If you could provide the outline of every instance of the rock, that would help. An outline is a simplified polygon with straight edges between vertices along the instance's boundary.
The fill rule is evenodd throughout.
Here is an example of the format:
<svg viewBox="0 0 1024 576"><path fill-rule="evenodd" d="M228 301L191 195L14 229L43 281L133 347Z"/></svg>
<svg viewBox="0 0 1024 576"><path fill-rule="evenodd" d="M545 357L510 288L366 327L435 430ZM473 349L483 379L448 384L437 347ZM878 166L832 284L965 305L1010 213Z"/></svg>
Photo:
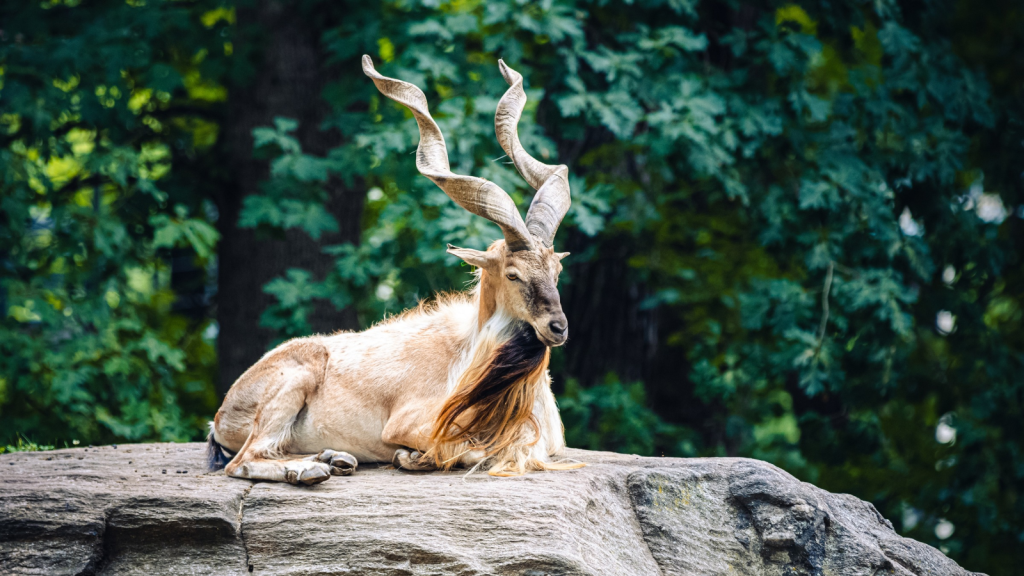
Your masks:
<svg viewBox="0 0 1024 576"><path fill-rule="evenodd" d="M493 478L482 474L405 472L366 464L355 474L310 487L244 481L205 471L204 444L147 444L0 455L0 574L295 574L471 575L476 574L564 575L910 575L949 576L970 574L930 546L900 537L872 505L847 495L832 494L800 481L770 464L754 460L649 458L571 449L568 456L590 463L581 470L530 474L515 478Z"/></svg>

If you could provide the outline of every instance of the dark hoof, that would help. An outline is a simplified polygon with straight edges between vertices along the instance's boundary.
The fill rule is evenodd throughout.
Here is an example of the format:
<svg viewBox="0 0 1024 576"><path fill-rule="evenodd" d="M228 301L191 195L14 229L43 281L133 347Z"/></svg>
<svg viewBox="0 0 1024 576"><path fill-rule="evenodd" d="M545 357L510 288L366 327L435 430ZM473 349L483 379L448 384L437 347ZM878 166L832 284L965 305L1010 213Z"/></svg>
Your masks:
<svg viewBox="0 0 1024 576"><path fill-rule="evenodd" d="M314 470L307 470L300 474L299 478L299 482L306 485L314 485L325 481L330 478L330 473L325 473L321 470Z"/></svg>
<svg viewBox="0 0 1024 576"><path fill-rule="evenodd" d="M344 452L325 449L317 457L317 461L330 465L330 475L343 476L351 475L358 467L358 461L353 455Z"/></svg>
<svg viewBox="0 0 1024 576"><path fill-rule="evenodd" d="M395 468L413 471L428 471L436 469L434 463L423 457L423 454L416 450L411 451L404 449L397 449L393 458L392 463Z"/></svg>
<svg viewBox="0 0 1024 576"><path fill-rule="evenodd" d="M286 470L285 479L289 484L298 485L312 485L320 483L330 478L330 472L323 466L318 465L305 469L299 471L295 470Z"/></svg>

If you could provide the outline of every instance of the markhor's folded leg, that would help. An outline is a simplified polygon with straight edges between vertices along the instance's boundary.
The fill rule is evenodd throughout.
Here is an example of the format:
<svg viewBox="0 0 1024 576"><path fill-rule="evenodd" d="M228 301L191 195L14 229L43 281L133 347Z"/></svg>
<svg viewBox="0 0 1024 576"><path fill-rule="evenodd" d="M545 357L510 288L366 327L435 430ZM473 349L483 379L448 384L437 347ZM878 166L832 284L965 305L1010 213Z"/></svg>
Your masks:
<svg viewBox="0 0 1024 576"><path fill-rule="evenodd" d="M314 342L290 347L261 361L264 365L258 376L269 379L255 415L252 429L244 445L225 469L227 475L240 478L285 482L310 485L327 480L331 475L332 463L314 459L308 460L289 452L295 419L319 385L324 373L328 357L325 347Z"/></svg>

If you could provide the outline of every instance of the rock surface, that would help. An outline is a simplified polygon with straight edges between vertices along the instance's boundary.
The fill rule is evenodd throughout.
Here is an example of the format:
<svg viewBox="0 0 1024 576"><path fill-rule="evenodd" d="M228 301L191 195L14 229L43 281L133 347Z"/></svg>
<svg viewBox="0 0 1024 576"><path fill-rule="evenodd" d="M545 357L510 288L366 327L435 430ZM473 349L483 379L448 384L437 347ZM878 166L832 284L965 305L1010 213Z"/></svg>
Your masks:
<svg viewBox="0 0 1024 576"><path fill-rule="evenodd" d="M203 444L148 444L0 455L0 574L263 574L310 575L345 574L430 575L518 574L523 575L910 575L949 576L970 574L934 548L899 536L873 506L848 495L832 494L800 481L770 464L746 459L688 459L654 458L571 450L568 456L591 464L578 471L536 473L516 478L492 478L481 474L404 472L366 464L356 474L309 487L239 480L205 471Z"/></svg>

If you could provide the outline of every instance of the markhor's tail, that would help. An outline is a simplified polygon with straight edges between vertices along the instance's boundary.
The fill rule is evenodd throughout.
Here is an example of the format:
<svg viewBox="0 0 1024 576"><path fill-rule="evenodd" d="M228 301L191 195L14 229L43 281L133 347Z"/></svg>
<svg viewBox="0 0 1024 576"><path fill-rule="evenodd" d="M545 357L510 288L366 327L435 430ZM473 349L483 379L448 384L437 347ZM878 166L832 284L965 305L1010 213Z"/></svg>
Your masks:
<svg viewBox="0 0 1024 576"><path fill-rule="evenodd" d="M214 437L214 433L212 429L208 436L207 447L207 453L208 467L209 471L222 470L233 457L235 455L217 442Z"/></svg>

